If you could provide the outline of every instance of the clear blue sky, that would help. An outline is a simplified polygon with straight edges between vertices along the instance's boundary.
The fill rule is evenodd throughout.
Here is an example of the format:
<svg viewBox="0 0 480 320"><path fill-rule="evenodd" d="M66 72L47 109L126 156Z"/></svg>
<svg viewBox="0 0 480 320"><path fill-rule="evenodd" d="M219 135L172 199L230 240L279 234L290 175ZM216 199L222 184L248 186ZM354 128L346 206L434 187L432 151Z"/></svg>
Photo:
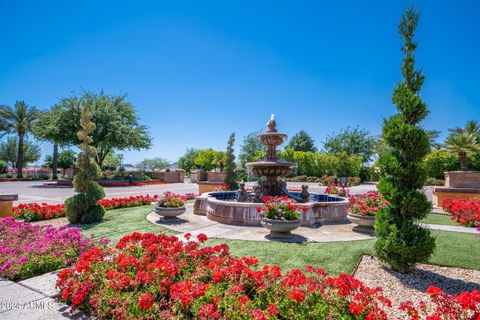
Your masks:
<svg viewBox="0 0 480 320"><path fill-rule="evenodd" d="M397 23L407 2L401 1L119 1L5 1L0 1L0 104L12 105L17 99L42 108L50 107L60 98L82 89L103 90L109 93L126 93L154 138L154 148L145 152L125 152L125 161L134 163L145 157L161 156L174 161L189 147L224 149L230 132L237 132L237 151L241 139L251 131L263 129L270 113L275 113L280 130L291 136L302 128L311 134L320 148L327 134L348 126L360 126L380 135L383 118L396 111L391 101L391 93L400 77L401 43L397 33ZM417 62L427 76L422 95L431 112L425 123L425 128L442 130L444 138L448 127L462 126L469 119L480 119L480 1L413 1L422 14L417 34L418 46ZM44 154L51 151L49 145L43 143Z"/></svg>

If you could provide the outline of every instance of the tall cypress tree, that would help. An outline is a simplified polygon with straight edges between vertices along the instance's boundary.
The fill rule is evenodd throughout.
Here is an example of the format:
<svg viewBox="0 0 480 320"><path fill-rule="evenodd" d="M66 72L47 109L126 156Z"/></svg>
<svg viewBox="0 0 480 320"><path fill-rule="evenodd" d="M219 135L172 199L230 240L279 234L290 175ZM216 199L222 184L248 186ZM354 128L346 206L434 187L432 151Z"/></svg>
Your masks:
<svg viewBox="0 0 480 320"><path fill-rule="evenodd" d="M233 146L234 146L235 138L235 133L232 133L229 138L227 147L225 155L225 159L226 165L224 182L228 184L232 188L230 189L235 190L239 187L236 181L237 180L237 176L235 170L235 158Z"/></svg>
<svg viewBox="0 0 480 320"><path fill-rule="evenodd" d="M429 141L427 133L422 128L420 123L427 116L428 111L426 106L418 95L426 77L415 67L415 56L416 44L414 40L414 33L419 20L419 13L412 8L408 8L404 13L399 25L399 32L404 42L402 49L404 56L401 70L403 78L394 91L392 99L397 109L397 114L384 121L383 137L388 146L387 150L382 154L379 161L382 177L378 187L380 191L391 204L389 208L382 210L377 216L375 228L378 238L375 244L375 250L378 256L396 270L406 272L413 268L417 262L426 262L435 249L435 243L428 230L419 226L416 222L425 217L431 210L431 204L421 190L428 176L422 162L429 150Z"/></svg>

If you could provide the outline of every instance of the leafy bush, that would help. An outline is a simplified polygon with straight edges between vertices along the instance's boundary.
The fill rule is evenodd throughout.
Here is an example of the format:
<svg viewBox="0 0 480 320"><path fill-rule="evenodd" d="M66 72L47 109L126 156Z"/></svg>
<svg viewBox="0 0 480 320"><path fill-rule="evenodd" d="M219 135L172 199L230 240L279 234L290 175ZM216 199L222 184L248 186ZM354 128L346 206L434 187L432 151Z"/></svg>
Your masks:
<svg viewBox="0 0 480 320"><path fill-rule="evenodd" d="M97 201L104 198L105 194L103 188L95 181L100 178L101 174L98 164L92 159L96 153L95 149L89 145L93 139L89 136L95 129L95 125L91 120L92 115L87 104L82 109L81 125L82 129L78 133L78 137L82 142L80 146L81 151L76 160L76 165L79 171L75 176L73 182L74 187L77 194L69 198L65 202L65 213L70 223L77 223L88 224L102 221L105 210Z"/></svg>
<svg viewBox="0 0 480 320"><path fill-rule="evenodd" d="M388 147L381 155L379 162L381 168L382 176L378 189L392 205L381 210L376 216L375 230L378 238L375 244L375 250L378 256L396 270L406 272L413 268L417 262L426 262L435 249L435 241L429 230L420 226L416 223L427 215L431 210L431 204L421 190L427 178L427 174L423 160L430 150L430 142L426 133L419 124L428 114L427 107L418 95L424 80L423 74L415 68L415 54L416 45L413 41L414 31L418 23L419 15L414 9L408 8L405 12L399 25L399 31L404 41L402 49L405 55L402 70L403 79L396 88L392 98L397 108L397 114L384 121L383 138Z"/></svg>
<svg viewBox="0 0 480 320"><path fill-rule="evenodd" d="M335 179L334 176L328 176L326 175L321 178L321 184L325 186L333 185L335 183Z"/></svg>
<svg viewBox="0 0 480 320"><path fill-rule="evenodd" d="M69 266L83 253L93 248L94 244L91 240L82 238L81 232L81 228L67 228L66 226L58 228L47 226L34 225L27 223L17 221L10 217L0 219L0 276L13 280L21 280Z"/></svg>
<svg viewBox="0 0 480 320"><path fill-rule="evenodd" d="M348 185L351 186L356 186L360 185L361 181L360 177L348 177Z"/></svg>
<svg viewBox="0 0 480 320"><path fill-rule="evenodd" d="M444 186L445 184L445 180L441 179L438 179L430 177L426 179L426 185L431 186Z"/></svg>
<svg viewBox="0 0 480 320"><path fill-rule="evenodd" d="M2 160L0 160L0 174L6 174L8 171L8 166L6 162Z"/></svg>
<svg viewBox="0 0 480 320"><path fill-rule="evenodd" d="M312 152L296 151L290 148L286 148L285 151L279 152L280 156L283 160L297 163L298 166L295 171L295 174L299 176L310 176L321 177L325 175L332 175L336 174L339 176L359 176L362 165L362 158L358 156L349 156L345 153L341 153L337 155L321 152Z"/></svg>
<svg viewBox="0 0 480 320"><path fill-rule="evenodd" d="M424 162L427 172L428 176L433 178L440 179L444 179L444 172L449 171L455 171L460 169L460 165L458 157L456 154L445 150L434 150L425 156Z"/></svg>

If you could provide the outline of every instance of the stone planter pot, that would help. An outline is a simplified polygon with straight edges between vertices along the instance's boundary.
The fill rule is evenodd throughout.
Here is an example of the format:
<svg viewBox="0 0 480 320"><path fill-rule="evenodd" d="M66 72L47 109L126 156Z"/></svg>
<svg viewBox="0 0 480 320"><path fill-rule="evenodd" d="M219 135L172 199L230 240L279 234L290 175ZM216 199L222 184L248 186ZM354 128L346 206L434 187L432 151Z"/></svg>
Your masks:
<svg viewBox="0 0 480 320"><path fill-rule="evenodd" d="M185 206L174 208L162 207L156 206L155 208L155 212L159 215L163 217L165 219L176 219L176 217L184 213L186 210Z"/></svg>
<svg viewBox="0 0 480 320"><path fill-rule="evenodd" d="M295 220L287 221L289 220L284 221L271 219L261 219L261 225L270 231L270 237L275 238L282 239L291 237L291 231L299 227L301 222L300 220Z"/></svg>
<svg viewBox="0 0 480 320"><path fill-rule="evenodd" d="M361 227L368 228L373 230L373 229L375 222L375 216L371 216L361 215L349 212L347 215L347 219L351 222Z"/></svg>

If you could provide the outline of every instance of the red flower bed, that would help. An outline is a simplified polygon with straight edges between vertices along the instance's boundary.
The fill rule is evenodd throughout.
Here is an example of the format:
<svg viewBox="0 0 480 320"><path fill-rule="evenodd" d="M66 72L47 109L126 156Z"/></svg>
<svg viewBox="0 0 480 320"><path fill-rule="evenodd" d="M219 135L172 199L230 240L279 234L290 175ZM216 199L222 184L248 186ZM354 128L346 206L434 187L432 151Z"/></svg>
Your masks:
<svg viewBox="0 0 480 320"><path fill-rule="evenodd" d="M151 203L156 201L159 195L149 196L151 195L141 196L132 196L124 198L103 199L98 202L107 210L122 208L139 206L151 204Z"/></svg>
<svg viewBox="0 0 480 320"><path fill-rule="evenodd" d="M229 252L229 248L225 243L211 247L200 245L208 239L204 234L197 235L198 242L191 241L183 242L174 236L134 233L122 238L114 248L93 249L82 255L72 268L61 271L58 276L57 286L61 293L61 299L71 305L73 310L81 308L97 319L300 319L387 319L386 309L392 307L391 302L383 296L380 288L373 289L365 286L362 282L347 274L331 278L323 269L307 266L304 271L296 269L283 274L279 266L258 266L257 257L234 258ZM433 308L427 308L424 301L417 306L410 302L404 302L399 306L400 312L392 310L392 314L401 312L404 319L477 319L480 314L480 291L464 292L458 296L445 295L439 288L431 287L426 291L430 294ZM186 234L187 241L191 235Z"/></svg>
<svg viewBox="0 0 480 320"><path fill-rule="evenodd" d="M448 212L452 214L451 219L456 221L461 224L468 227L473 227L477 224L480 224L480 199L456 198L458 199L445 199L442 204L442 207Z"/></svg>
<svg viewBox="0 0 480 320"><path fill-rule="evenodd" d="M368 288L350 275L344 273L337 278L329 277L324 270L307 267L305 271L295 270L283 274L278 266L257 267L258 261L255 257L234 258L230 255L228 246L223 244L212 247L204 247L200 243L192 241L185 243L173 236L135 233L122 238L114 248L96 249L82 255L74 267L60 272L57 283L62 299L71 305L73 310L80 308L88 311L91 316L100 319L124 319L135 318L154 319L294 319L386 319L386 315L382 308L391 304L381 293L381 289ZM198 235L199 242L207 241L205 235Z"/></svg>
<svg viewBox="0 0 480 320"><path fill-rule="evenodd" d="M64 208L63 204L50 205L45 203L40 204L34 203L27 204L20 204L13 208L13 216L17 219L23 219L27 221L34 221L47 220L65 216ZM146 205L150 204L158 199L158 195L150 196L150 195L133 196L122 198L103 199L98 202L107 210L130 207ZM196 194L192 193L188 193L182 196L187 200L191 200L195 198Z"/></svg>
<svg viewBox="0 0 480 320"><path fill-rule="evenodd" d="M51 219L65 216L64 209L64 204L50 205L43 203L39 204L35 203L30 203L28 204L20 204L13 208L13 216L17 219L24 219L27 221L32 221L47 220Z"/></svg>

